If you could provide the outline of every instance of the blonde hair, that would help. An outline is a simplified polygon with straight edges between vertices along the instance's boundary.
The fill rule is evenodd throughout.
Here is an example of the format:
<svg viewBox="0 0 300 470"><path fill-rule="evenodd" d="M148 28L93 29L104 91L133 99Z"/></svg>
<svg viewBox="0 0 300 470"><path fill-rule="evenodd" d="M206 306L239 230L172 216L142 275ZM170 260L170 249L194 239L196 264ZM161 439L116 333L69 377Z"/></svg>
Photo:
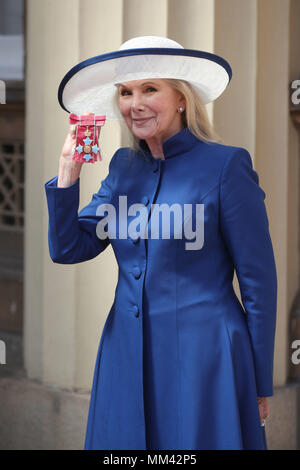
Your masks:
<svg viewBox="0 0 300 470"><path fill-rule="evenodd" d="M207 110L200 97L190 83L184 80L174 79L165 79L171 87L179 92L184 96L186 104L186 108L181 114L183 126L188 127L191 133L192 133L202 141L214 143L222 143L222 140L215 130L209 119ZM141 151L139 144L139 139L135 137L127 126L124 120L122 118L121 123L122 133L131 148L136 151ZM115 97L115 103L119 111L119 92L117 89Z"/></svg>

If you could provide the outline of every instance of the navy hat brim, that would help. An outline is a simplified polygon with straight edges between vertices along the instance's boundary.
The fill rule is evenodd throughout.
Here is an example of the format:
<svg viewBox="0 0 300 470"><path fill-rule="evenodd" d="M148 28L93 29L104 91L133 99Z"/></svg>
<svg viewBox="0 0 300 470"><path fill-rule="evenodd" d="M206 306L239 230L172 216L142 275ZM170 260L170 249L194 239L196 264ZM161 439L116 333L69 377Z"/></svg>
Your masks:
<svg viewBox="0 0 300 470"><path fill-rule="evenodd" d="M117 83L146 78L175 78L187 81L195 88L204 104L214 101L222 94L232 78L232 70L230 65L223 57L204 51L180 48L140 48L120 50L92 57L79 63L69 70L63 78L58 88L58 99L61 106L65 111L79 115L88 112L105 115L107 119L120 119L120 114L113 99Z"/></svg>

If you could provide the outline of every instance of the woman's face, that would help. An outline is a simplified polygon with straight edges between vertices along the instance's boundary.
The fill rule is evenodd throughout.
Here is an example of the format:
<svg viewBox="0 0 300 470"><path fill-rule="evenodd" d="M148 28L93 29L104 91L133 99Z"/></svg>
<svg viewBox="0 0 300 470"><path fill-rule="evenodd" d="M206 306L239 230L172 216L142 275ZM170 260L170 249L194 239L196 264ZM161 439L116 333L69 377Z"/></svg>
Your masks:
<svg viewBox="0 0 300 470"><path fill-rule="evenodd" d="M143 79L123 83L118 85L119 91L119 105L121 113L127 125L131 131L137 138L147 140L155 139L162 142L183 129L182 118L181 114L178 110L180 106L185 110L185 100L182 94L170 86L166 80L162 79Z"/></svg>

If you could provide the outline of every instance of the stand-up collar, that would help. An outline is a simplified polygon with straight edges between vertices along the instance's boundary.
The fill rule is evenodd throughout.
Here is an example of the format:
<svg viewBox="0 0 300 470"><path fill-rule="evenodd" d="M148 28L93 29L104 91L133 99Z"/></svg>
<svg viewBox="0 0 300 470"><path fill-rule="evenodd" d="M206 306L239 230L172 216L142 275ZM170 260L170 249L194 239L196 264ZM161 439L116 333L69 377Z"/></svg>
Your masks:
<svg viewBox="0 0 300 470"><path fill-rule="evenodd" d="M202 141L191 132L186 126L185 128L174 135L168 139L163 143L163 150L164 156L166 160L173 157L183 154L191 150L195 144ZM140 140L139 144L141 148L146 154L151 159L158 160L153 157L145 140Z"/></svg>

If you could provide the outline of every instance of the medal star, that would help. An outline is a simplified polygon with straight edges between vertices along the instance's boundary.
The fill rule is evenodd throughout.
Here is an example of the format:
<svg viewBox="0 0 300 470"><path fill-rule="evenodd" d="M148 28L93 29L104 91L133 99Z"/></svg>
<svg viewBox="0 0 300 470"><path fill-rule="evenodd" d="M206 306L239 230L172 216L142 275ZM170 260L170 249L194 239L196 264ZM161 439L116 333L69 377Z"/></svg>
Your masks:
<svg viewBox="0 0 300 470"><path fill-rule="evenodd" d="M87 138L82 141L86 144L84 145L89 145L93 142L92 141L89 137L85 137Z"/></svg>
<svg viewBox="0 0 300 470"><path fill-rule="evenodd" d="M92 159L91 155L89 154L85 154L83 157L87 162L91 159Z"/></svg>
<svg viewBox="0 0 300 470"><path fill-rule="evenodd" d="M82 153L83 149L82 145L79 144L76 148L76 150L79 154Z"/></svg>
<svg viewBox="0 0 300 470"><path fill-rule="evenodd" d="M96 144L92 146L92 152L96 154L97 154L98 150L99 152L99 148Z"/></svg>

